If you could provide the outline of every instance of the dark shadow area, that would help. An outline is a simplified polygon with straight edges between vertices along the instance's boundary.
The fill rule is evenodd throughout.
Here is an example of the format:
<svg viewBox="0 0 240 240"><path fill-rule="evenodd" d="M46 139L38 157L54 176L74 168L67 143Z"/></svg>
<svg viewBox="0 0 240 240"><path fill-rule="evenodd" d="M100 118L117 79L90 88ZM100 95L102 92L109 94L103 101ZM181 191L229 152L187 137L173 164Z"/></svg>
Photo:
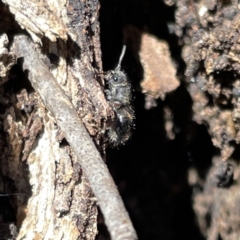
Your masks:
<svg viewBox="0 0 240 240"><path fill-rule="evenodd" d="M0 203L0 239L13 239L13 236L17 235L17 227L21 227L21 223L19 216L25 216L18 207L18 203L26 204L31 194L31 187L29 181L29 173L28 164L24 161L20 162L18 166L19 174L17 179L14 179L15 175L8 169L10 169L8 161L16 163L14 150L11 146L7 144L9 136L5 129L2 129L2 125L1 123L0 132L0 150L1 154L0 159L0 180L1 184ZM17 108L16 104L17 102L16 95L20 93L23 88L27 89L30 93L34 91L28 79L28 71L23 72L21 66L23 63L22 59L18 59L17 64L11 68L8 78L8 81L2 87L1 94L2 92L1 99L0 110L3 119L8 113L10 107L14 108L14 120L19 121L25 121L26 113L22 110ZM33 111L31 106L25 106L29 107L29 111ZM25 188L20 190L19 187L24 185ZM16 184L17 182L22 184Z"/></svg>
<svg viewBox="0 0 240 240"><path fill-rule="evenodd" d="M204 177L210 165L214 149L209 135L205 126L199 125L192 121L192 100L183 82L176 91L167 95L165 101L157 100L158 106L150 110L145 110L144 106L145 102L144 96L140 91L140 82L143 75L143 68L131 51L127 48L127 52L123 60L122 67L127 74L135 89L135 97L134 104L136 115L136 128L133 132L133 136L127 144L117 149L107 149L107 163L122 196L140 240L158 239L171 240L199 240L204 239L199 231L192 208L192 189L187 182L188 169L192 166L199 170L199 175ZM103 65L105 71L116 67L123 44L123 30L125 26L131 24L169 43L172 56L178 67L178 75L184 79L185 66L181 57L181 48L178 44L177 38L168 32L167 23L174 21L174 8L166 6L160 1L138 0L140 1L101 0L100 18ZM164 108L169 108L173 115L175 139L168 139L165 129Z"/></svg>

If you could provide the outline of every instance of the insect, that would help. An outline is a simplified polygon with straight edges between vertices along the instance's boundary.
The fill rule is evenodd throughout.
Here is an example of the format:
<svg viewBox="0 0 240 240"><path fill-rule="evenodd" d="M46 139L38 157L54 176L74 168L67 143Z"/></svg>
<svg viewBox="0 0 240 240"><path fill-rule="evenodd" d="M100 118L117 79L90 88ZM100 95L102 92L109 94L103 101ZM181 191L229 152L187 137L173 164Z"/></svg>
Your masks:
<svg viewBox="0 0 240 240"><path fill-rule="evenodd" d="M129 139L131 135L131 130L133 126L134 115L134 111L132 105L132 89L131 85L126 76L125 72L121 70L121 63L124 56L126 50L126 46L124 44L122 51L117 67L113 70L108 71L105 75L106 85L107 83L107 89L105 90L106 96L112 106L116 116L115 121L113 122L108 130L108 134L109 140L112 146L115 147L125 143Z"/></svg>

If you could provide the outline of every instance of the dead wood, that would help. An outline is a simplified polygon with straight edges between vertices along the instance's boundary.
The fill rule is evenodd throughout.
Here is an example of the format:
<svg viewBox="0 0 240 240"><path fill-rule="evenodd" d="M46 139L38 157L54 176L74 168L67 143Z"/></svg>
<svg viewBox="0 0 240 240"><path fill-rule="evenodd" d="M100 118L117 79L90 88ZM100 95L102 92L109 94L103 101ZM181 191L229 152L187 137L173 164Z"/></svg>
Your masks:
<svg viewBox="0 0 240 240"><path fill-rule="evenodd" d="M53 115L56 120L56 122L63 132L65 137L75 153L85 174L88 179L102 211L109 231L113 239L136 239L136 234L131 224L131 222L125 209L123 203L109 172L93 142L78 116L73 106L43 62L39 59L38 54L34 51L34 47L28 39L24 36L19 36L14 39L13 50L19 58L23 57L24 61L23 68L29 70L29 78L34 88L40 95L46 107Z"/></svg>
<svg viewBox="0 0 240 240"><path fill-rule="evenodd" d="M2 180L0 191L9 194L16 192L24 193L14 198L14 208L17 209L16 219L19 232L11 235L20 239L95 239L97 232L97 218L98 212L97 205L99 204L112 239L136 239L136 235L115 185L100 155L107 121L113 121L114 114L104 95L103 88L104 84L102 70L98 15L99 7L99 1L80 1L70 0L65 2L61 1L4 1L7 6L0 5L0 10L6 25L2 24L1 29L8 33L1 35L1 86L1 103L4 108L4 114L0 115L2 122L3 130L0 134L0 146L2 150L1 173L2 179L7 176L12 182L8 184ZM23 58L24 68L28 70L23 73L19 66L21 60L11 69L16 62L15 54L19 58ZM8 39L14 39L14 47L9 51ZM34 41L40 44L34 45L26 36L26 30ZM25 36L14 36L23 32Z"/></svg>

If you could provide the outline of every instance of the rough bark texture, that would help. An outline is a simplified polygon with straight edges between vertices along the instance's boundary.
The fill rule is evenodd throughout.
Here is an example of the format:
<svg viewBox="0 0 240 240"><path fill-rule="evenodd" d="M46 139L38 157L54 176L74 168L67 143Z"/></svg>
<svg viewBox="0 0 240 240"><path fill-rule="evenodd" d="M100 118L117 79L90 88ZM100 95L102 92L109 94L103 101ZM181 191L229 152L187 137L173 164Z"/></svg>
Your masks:
<svg viewBox="0 0 240 240"><path fill-rule="evenodd" d="M105 218L105 221L112 239L136 239L136 235L133 228L120 196L104 162L103 161L93 142L70 101L63 92L60 86L49 71L47 67L40 59L38 55L34 50L34 47L26 36L14 37L13 50L19 58L24 57L23 68L29 70L29 78L34 88L39 94L44 103L46 108L52 113L57 123L77 157L95 195ZM53 189L59 186L54 186L55 181L54 176L50 176L50 177L53 182L43 184L51 185ZM52 166L47 166L46 170L51 172L51 174L55 175L55 170L50 170ZM49 201L45 206L49 208L54 198ZM53 147L53 144L49 144L51 151ZM27 236L32 235L28 229ZM36 155L32 151L29 162L33 153L36 158ZM48 179L50 174L44 174ZM65 210L57 209L61 213ZM83 205L89 206L85 201ZM53 229L57 227L54 223L53 225ZM48 192L46 196L52 196ZM46 211L52 211L52 209L48 209ZM49 227L50 222L46 223ZM91 238L91 236L86 236L87 238ZM40 195L44 195L43 191ZM90 221L89 219L88 225L90 225ZM64 232L59 235L64 235ZM28 217L25 222L27 222ZM67 236L68 238L72 236ZM76 236L71 237L76 238ZM38 168L42 169L43 167Z"/></svg>
<svg viewBox="0 0 240 240"><path fill-rule="evenodd" d="M18 60L10 48L16 34L30 35L41 60L46 65L73 106L99 151L103 156L106 143L104 132L114 118L114 111L106 100L104 94L103 70L112 70L116 67L123 44L128 45L121 67L126 73L135 90L136 128L129 143L123 148L107 150L107 163L122 195L140 239L153 239L176 240L181 239L238 240L240 223L239 212L239 184L240 100L239 21L240 11L237 1L195 0L101 0L101 9L98 1L59 1L18 1L2 0L6 5L0 4L1 19L0 24L1 35L0 40L0 146L1 150L0 181L0 194L9 193L23 193L12 196L0 195L1 233L6 238L13 238L26 235L29 240L34 234L37 239L51 239L51 233L55 238L76 239L103 239L102 218L97 219L97 200L92 191L94 184L85 173L85 167L79 161L65 132L60 129L56 119L29 83L29 79L34 79L29 68L29 73L21 71L23 60ZM103 52L103 68L102 66L99 34L101 38L101 48ZM98 19L100 13L101 32ZM111 238L107 233L104 239ZM102 232L96 236L98 229ZM97 222L101 225L97 230ZM60 226L51 231L56 226Z"/></svg>
<svg viewBox="0 0 240 240"><path fill-rule="evenodd" d="M8 194L18 193L13 206L17 210L16 223L19 233L11 233L18 239L95 239L97 232L97 202L101 208L112 239L136 239L136 235L122 201L107 169L96 148L102 149L102 144L107 121L111 121L114 115L112 110L105 98L103 90L103 79L100 48L98 15L99 5L98 1L17 1L3 1L10 8L0 5L5 20L11 23L8 28L3 28L7 34L1 34L1 75L2 131L1 141L2 155L2 181L1 192ZM34 41L40 44L33 46L30 40L25 36L19 37L14 36L20 33L27 34L17 24L28 32ZM17 63L16 58L22 58L10 73L11 66ZM7 51L13 43L12 52ZM4 181L4 177L9 177L8 182ZM11 179L12 187L8 185Z"/></svg>
<svg viewBox="0 0 240 240"><path fill-rule="evenodd" d="M239 27L239 19L240 13L238 4L234 1L223 2L213 1L201 1L197 2L191 1L180 0L176 2L176 8L175 16L176 22L173 28L177 36L182 37L183 41L183 45L182 56L187 66L185 71L186 79L189 84L188 89L193 101L193 120L199 124L206 124L214 146L220 150L220 156L216 156L212 158L212 166L203 182L199 171L194 173L189 170L189 175L195 176L195 181L191 182L193 189L194 210L197 217L201 232L205 238L210 240L225 239L239 239L239 191L237 190L239 187L239 138L240 134L239 115ZM223 169L224 164L230 164L231 167ZM196 190L200 185L204 189ZM167 4L173 4L173 2L166 1ZM222 185L222 181L226 181L226 185ZM231 180L234 174L234 181Z"/></svg>

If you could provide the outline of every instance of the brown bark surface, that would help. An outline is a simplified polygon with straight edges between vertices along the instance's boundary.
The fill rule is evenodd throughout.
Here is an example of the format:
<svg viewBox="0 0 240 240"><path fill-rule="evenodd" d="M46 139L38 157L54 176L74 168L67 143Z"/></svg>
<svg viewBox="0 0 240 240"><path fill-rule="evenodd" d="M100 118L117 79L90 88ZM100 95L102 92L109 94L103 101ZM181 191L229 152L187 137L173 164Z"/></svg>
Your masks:
<svg viewBox="0 0 240 240"><path fill-rule="evenodd" d="M183 239L238 240L240 233L239 203L240 115L240 84L239 31L240 7L236 1L195 0L86 0L40 0L3 0L0 4L0 161L0 239L37 239L135 239L136 235L115 185L102 158L107 159L107 164L130 214L140 239L179 240ZM105 149L108 141L105 133L116 117L116 111L106 99L105 92L104 71L116 69L123 44L128 46L120 67L129 79L128 86L133 86L135 101L128 104L135 109L136 117L134 121L136 128L126 146L115 149ZM106 223L109 233L104 228Z"/></svg>
<svg viewBox="0 0 240 240"><path fill-rule="evenodd" d="M103 161L97 148L103 150L102 145L106 128L106 122L114 118L113 112L105 98L103 90L104 83L102 71L98 16L99 6L98 1L2 1L8 6L0 5L4 20L11 23L1 36L1 102L5 111L1 116L3 129L1 141L2 155L2 179L1 192L11 195L16 194L15 204L18 233L12 233L12 237L19 239L95 239L98 232L97 227L98 203L100 206L109 232L113 239L136 239L135 233L121 199L106 166ZM27 31L33 39L27 38ZM3 181L7 177L10 181ZM37 42L34 46L32 40ZM15 69L10 68L15 64Z"/></svg>

